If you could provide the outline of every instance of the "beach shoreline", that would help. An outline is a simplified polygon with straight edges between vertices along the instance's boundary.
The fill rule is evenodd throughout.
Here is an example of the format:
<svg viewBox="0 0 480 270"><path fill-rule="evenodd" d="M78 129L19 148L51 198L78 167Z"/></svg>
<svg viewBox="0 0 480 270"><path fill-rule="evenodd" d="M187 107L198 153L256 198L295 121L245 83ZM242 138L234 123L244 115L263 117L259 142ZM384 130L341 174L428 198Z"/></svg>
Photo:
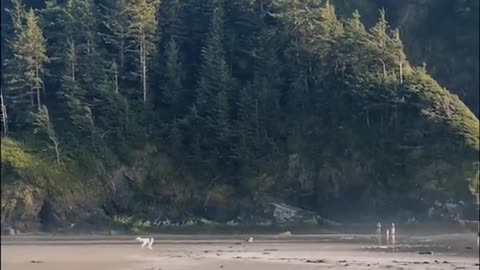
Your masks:
<svg viewBox="0 0 480 270"><path fill-rule="evenodd" d="M471 234L434 235L426 237L412 236L399 237L396 246L385 243L378 244L372 235L297 235L281 239L274 235L254 235L255 242L249 244L244 241L246 235L214 235L156 235L153 250L141 249L139 243L134 240L135 236L123 235L114 237L85 235L81 236L14 236L2 237L1 267L7 270L78 270L82 269L97 270L171 270L194 269L202 270L223 269L276 270L299 269L418 269L442 269L449 270L458 269L475 270L479 268L478 246ZM432 253L428 255L420 255L420 251L431 249Z"/></svg>

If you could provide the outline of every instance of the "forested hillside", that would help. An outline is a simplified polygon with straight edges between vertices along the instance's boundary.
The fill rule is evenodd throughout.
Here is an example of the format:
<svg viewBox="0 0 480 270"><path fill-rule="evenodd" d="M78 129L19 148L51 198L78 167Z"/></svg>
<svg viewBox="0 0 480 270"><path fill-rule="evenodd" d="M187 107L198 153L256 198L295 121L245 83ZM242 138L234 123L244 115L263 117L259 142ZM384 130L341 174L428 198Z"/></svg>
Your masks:
<svg viewBox="0 0 480 270"><path fill-rule="evenodd" d="M357 8L362 15L362 20L368 28L375 23L379 9L385 8L387 18L393 27L399 27L405 47L405 51L411 63L420 66L424 65L430 74L453 93L457 94L464 103L478 116L479 92L479 80L477 74L479 74L479 33L478 29L479 21L480 2L476 0L406 0L402 1L392 0L371 1L367 0L332 0L338 10L339 16L348 17Z"/></svg>
<svg viewBox="0 0 480 270"><path fill-rule="evenodd" d="M385 215L391 210L408 215L422 214L434 200L460 199L471 200L471 192L478 188L479 121L458 96L451 93L432 79L425 68L410 63L405 53L401 31L389 25L385 10L375 6L358 5L358 9L376 13L363 20L359 11L343 16L355 6L355 1L338 1L342 16L337 14L333 1L303 0L100 0L34 1L6 0L2 26L2 225L12 224L25 231L74 224L101 226L113 222L125 222L125 217L182 221L201 217L217 221L256 222L269 202L284 202L325 216L346 217L366 214ZM467 79L458 81L445 79L451 85L463 87L465 82L479 78L466 75ZM468 98L476 97L468 87Z"/></svg>

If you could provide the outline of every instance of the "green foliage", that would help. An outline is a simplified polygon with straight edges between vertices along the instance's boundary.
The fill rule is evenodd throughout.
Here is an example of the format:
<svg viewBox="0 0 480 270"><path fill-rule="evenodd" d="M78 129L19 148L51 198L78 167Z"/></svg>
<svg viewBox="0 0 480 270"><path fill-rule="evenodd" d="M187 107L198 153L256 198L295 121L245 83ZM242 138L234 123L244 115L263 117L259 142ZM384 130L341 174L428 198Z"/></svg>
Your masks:
<svg viewBox="0 0 480 270"><path fill-rule="evenodd" d="M466 147L472 151L475 156L479 150L479 139L478 120L472 112L461 102L457 96L450 93L439 85L421 69L416 69L412 74L406 86L409 90L417 95L418 100L421 104L422 113L432 120L447 125L452 132L461 137Z"/></svg>
<svg viewBox="0 0 480 270"><path fill-rule="evenodd" d="M42 104L41 99L41 91L43 88L43 80L44 66L49 60L46 49L46 41L39 26L38 18L33 9L28 12L23 12L23 7L16 6L12 19L14 21L16 34L11 44L11 49L14 58L7 61L7 72L6 77L7 79L5 93L6 99L14 106L13 122L18 125L24 125L28 118L28 113L31 112L35 104L39 110ZM21 4L20 0L17 4Z"/></svg>
<svg viewBox="0 0 480 270"><path fill-rule="evenodd" d="M459 98L443 88L422 69L412 67L407 60L399 29L391 29L384 10L372 27L365 27L358 11L349 18L341 19L330 1L297 0L255 1L202 1L152 0L114 1L70 0L65 3L50 3L40 11L40 24L34 11L24 12L23 5L16 5L10 22L14 31L5 77L6 106L16 125L11 129L15 139L26 139L33 149L29 152L8 137L2 141L2 165L11 175L29 172L23 177L35 179L83 179L108 174L106 170L123 164L143 170L147 181L142 183L133 209L141 212L145 205L169 205L176 216L206 211L207 205L224 205L230 197L244 196L258 203L275 196L319 211L342 200L358 201L382 192L400 197L414 189L417 197L439 194L463 194L468 188L467 182L476 177L473 164L479 151L478 120ZM56 148L58 166L45 166L53 160L51 152L45 150L45 137ZM116 222L143 229L136 221L120 219ZM47 136L31 139L31 130ZM27 99L35 90L39 101ZM27 121L35 104L39 110Z"/></svg>
<svg viewBox="0 0 480 270"><path fill-rule="evenodd" d="M211 24L211 29L204 48L202 51L202 65L199 74L200 78L198 84L198 88L196 92L195 107L195 116L198 121L196 125L201 128L197 131L201 145L199 147L209 155L208 159L214 162L224 161L228 162L229 156L228 143L231 138L230 131L230 111L228 99L231 94L231 79L228 73L228 68L224 56L224 51L222 42L223 12L223 7L214 8Z"/></svg>
<svg viewBox="0 0 480 270"><path fill-rule="evenodd" d="M166 45L164 54L165 56L165 66L162 70L164 71L162 83L161 104L164 110L165 119L169 121L185 114L181 109L185 107L185 93L183 84L185 79L185 76L182 64L180 60L179 49L173 37Z"/></svg>
<svg viewBox="0 0 480 270"><path fill-rule="evenodd" d="M10 138L2 138L1 151L2 185L14 185L24 183L31 184L36 187L41 188L51 188L51 192L66 191L72 189L75 184L74 179L79 179L80 174L77 175L57 164L53 163L53 159L39 153L36 147L27 145Z"/></svg>
<svg viewBox="0 0 480 270"><path fill-rule="evenodd" d="M1 150L2 162L2 170L4 166L9 166L19 170L23 170L32 166L35 164L33 156L29 154L24 151L24 147L17 142L8 138L4 138L6 139L2 139L2 146Z"/></svg>
<svg viewBox="0 0 480 270"><path fill-rule="evenodd" d="M52 143L55 150L57 163L60 164L61 162L59 146L59 142L54 128L50 119L49 113L47 108L44 104L37 113L33 115L34 119L33 123L34 127L34 133L39 134L46 135L49 141Z"/></svg>

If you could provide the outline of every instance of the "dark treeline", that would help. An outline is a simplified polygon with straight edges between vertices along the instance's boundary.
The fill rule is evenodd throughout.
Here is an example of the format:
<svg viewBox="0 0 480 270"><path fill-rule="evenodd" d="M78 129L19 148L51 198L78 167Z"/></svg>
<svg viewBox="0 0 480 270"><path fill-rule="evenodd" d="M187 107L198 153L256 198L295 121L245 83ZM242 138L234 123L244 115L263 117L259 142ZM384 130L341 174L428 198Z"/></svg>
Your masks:
<svg viewBox="0 0 480 270"><path fill-rule="evenodd" d="M263 192L314 210L322 210L329 205L378 196L379 192L422 197L432 190L446 194L463 194L475 171L473 163L478 152L478 120L458 98L441 87L428 76L424 68L412 67L406 59L399 30L390 28L382 9L373 28L364 27L359 12L354 12L349 19L340 19L329 1L293 0L89 0L47 1L41 6L25 6L21 0L11 0L5 5L8 17L2 26L2 136L23 141L43 157L60 167L79 166L87 171L98 170L99 164L115 167L113 160L128 164L135 161L137 151L156 151L166 154L178 170L195 176L195 187L227 186L233 188L236 197L254 197ZM160 176L150 173L148 187L156 200L164 200L163 191L158 191ZM265 180L264 173L276 179ZM194 194L185 201L196 201Z"/></svg>

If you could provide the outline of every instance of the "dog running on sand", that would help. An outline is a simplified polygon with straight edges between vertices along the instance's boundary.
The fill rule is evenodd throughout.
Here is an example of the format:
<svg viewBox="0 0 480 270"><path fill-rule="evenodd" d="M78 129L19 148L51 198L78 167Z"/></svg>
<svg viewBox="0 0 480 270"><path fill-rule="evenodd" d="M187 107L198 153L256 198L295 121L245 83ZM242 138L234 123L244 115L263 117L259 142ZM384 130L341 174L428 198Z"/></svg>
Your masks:
<svg viewBox="0 0 480 270"><path fill-rule="evenodd" d="M142 242L141 248L145 248L143 247L147 246L147 248L152 249L153 243L154 243L154 239L152 238L145 238L137 237L136 240L140 242Z"/></svg>

